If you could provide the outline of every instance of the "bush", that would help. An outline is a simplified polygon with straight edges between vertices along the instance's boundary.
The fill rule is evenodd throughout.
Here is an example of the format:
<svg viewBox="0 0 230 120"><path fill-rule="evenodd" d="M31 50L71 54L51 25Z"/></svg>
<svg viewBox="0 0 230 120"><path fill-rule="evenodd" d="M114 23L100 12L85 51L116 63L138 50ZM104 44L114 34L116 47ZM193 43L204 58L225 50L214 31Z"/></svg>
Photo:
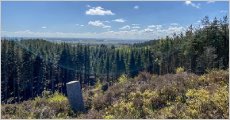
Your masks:
<svg viewBox="0 0 230 120"><path fill-rule="evenodd" d="M177 69L176 67L176 72L177 74L182 73L185 71L183 67L178 67Z"/></svg>
<svg viewBox="0 0 230 120"><path fill-rule="evenodd" d="M128 79L127 80L127 75L123 74L118 78L118 82L122 84L126 83Z"/></svg>
<svg viewBox="0 0 230 120"><path fill-rule="evenodd" d="M125 119L129 119L127 118L132 119L139 118L139 114L140 115L136 109L135 108L133 103L131 102L126 102L121 100L114 104L112 106L105 110L106 112L105 118L107 116L112 116L117 119L121 118Z"/></svg>
<svg viewBox="0 0 230 120"><path fill-rule="evenodd" d="M57 92L56 92L48 98L48 101L51 102L58 102L67 101L68 100L64 95Z"/></svg>
<svg viewBox="0 0 230 120"><path fill-rule="evenodd" d="M55 94L48 96L41 97L37 97L33 100L25 101L19 104L11 104L3 105L2 110L2 114L3 114L2 118L8 118L27 119L31 119L35 118L38 119L42 119L47 118L45 119L62 118L67 118L76 117L76 115L71 109L68 103L68 101L66 97L61 94L56 92Z"/></svg>
<svg viewBox="0 0 230 120"><path fill-rule="evenodd" d="M151 119L156 118L164 119L168 118L173 119L206 119L204 118L213 119L229 119L229 94L228 89L229 85L228 80L228 71L219 70L217 71L213 70L206 74L200 76L193 74L184 72L179 74L169 74L160 76L154 75L144 72L140 73L136 78L129 78L123 74L119 79L119 83L108 87L108 89L104 91L101 89L103 85L98 82L96 86L83 91L84 102L87 109L86 113L75 113L71 110L66 97L57 92L52 95L49 93L43 95L43 97L38 97L33 100L25 101L19 104L12 105L10 104L2 104L2 118L68 118L101 119L103 118L108 119L124 118L129 119L136 118L147 118Z"/></svg>

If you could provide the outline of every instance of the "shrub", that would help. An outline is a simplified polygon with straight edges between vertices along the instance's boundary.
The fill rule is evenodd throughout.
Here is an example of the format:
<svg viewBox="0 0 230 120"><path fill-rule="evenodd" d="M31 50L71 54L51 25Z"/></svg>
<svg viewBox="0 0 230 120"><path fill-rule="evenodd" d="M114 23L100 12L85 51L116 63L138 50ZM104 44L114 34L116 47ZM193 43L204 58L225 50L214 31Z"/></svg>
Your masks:
<svg viewBox="0 0 230 120"><path fill-rule="evenodd" d="M89 110L86 114L81 114L76 118L81 119L102 119L103 117L104 111L100 111L93 109Z"/></svg>
<svg viewBox="0 0 230 120"><path fill-rule="evenodd" d="M123 74L118 78L118 82L122 84L126 83L128 79L127 80L127 75Z"/></svg>
<svg viewBox="0 0 230 120"><path fill-rule="evenodd" d="M76 115L71 109L68 103L68 101L66 97L59 93L56 93L53 95L42 97L37 97L33 100L25 101L19 104L9 105L3 105L2 114L3 114L2 118L14 118L27 119L31 119L35 118L38 119L42 119L47 118L45 119L58 118L67 118L76 117ZM11 112L8 111L10 110Z"/></svg>
<svg viewBox="0 0 230 120"><path fill-rule="evenodd" d="M67 101L67 99L63 94L56 92L52 95L50 95L52 96L48 98L48 101L51 102L58 102Z"/></svg>
<svg viewBox="0 0 230 120"><path fill-rule="evenodd" d="M48 93L43 95L43 97L38 97L33 100L25 101L19 104L12 105L10 104L2 104L2 118L70 118L99 119L106 118L104 119L125 118L129 119L136 118L158 118L162 119L171 118L171 119L178 118L184 119L199 118L213 118L224 118L228 119L229 108L228 75L228 71L219 70L217 71L209 71L209 73L200 76L190 73L170 74L158 76L143 72L135 78L129 78L124 75L119 78L119 83L108 87L106 91L102 91L102 83L98 82L95 88L88 89L83 90L84 102L87 109L86 113L75 113L71 110L66 97L59 93L55 93L51 95Z"/></svg>
<svg viewBox="0 0 230 120"><path fill-rule="evenodd" d="M176 72L177 74L182 73L185 71L183 67L178 67L177 69L176 67Z"/></svg>
<svg viewBox="0 0 230 120"><path fill-rule="evenodd" d="M223 118L228 118L229 99L228 98L228 86L226 85L224 86L216 84L211 84L211 89L208 87L209 89L205 89L202 85L199 89L189 89L186 94L187 99L186 102L186 109L185 111L186 117L191 118L210 118L208 119L214 118L218 119ZM208 73L206 77L202 76L199 78L202 79L206 81L207 79Z"/></svg>
<svg viewBox="0 0 230 120"><path fill-rule="evenodd" d="M211 99L212 102L213 100L213 102L221 112L222 114L223 112L223 117L226 118L228 118L229 114L228 115L229 111L229 96L228 96L229 94L228 89L229 91L228 86L224 86L219 88L218 88L213 95Z"/></svg>
<svg viewBox="0 0 230 120"><path fill-rule="evenodd" d="M122 118L125 119L123 118L129 119L127 118L132 119L139 118L139 114L140 115L136 109L135 108L133 103L131 102L126 102L121 100L114 104L112 106L105 110L106 112L105 116L114 116L114 118L118 119Z"/></svg>

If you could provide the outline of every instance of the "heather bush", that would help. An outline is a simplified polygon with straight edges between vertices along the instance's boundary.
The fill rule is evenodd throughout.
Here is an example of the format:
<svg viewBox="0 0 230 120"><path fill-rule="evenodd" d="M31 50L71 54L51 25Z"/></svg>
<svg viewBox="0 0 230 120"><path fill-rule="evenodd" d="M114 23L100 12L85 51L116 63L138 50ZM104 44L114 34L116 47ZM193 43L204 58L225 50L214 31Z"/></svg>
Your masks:
<svg viewBox="0 0 230 120"><path fill-rule="evenodd" d="M105 118L109 118L107 117L114 118L118 118L118 119L120 118L129 119L127 118L132 119L139 118L140 114L138 110L136 110L133 102L126 102L122 100L120 101L116 101L118 102L114 104L110 107L105 109L106 113L104 117Z"/></svg>
<svg viewBox="0 0 230 120"><path fill-rule="evenodd" d="M122 84L126 83L128 79L127 80L127 75L124 74L122 75L118 78L118 82Z"/></svg>
<svg viewBox="0 0 230 120"><path fill-rule="evenodd" d="M76 114L71 110L66 97L61 94L56 92L52 95L48 96L46 95L43 97L37 97L33 100L25 101L19 104L7 104L2 106L2 118L6 119L10 118L29 119L34 118L38 119L42 119L47 118L45 119L51 118L49 119L56 118L69 118L76 117Z"/></svg>
<svg viewBox="0 0 230 120"><path fill-rule="evenodd" d="M229 94L228 90L229 86L228 79L229 78L228 71L220 70L211 70L207 73L199 76L191 73L181 72L179 74L153 75L142 71L136 78L128 78L127 76L123 75L119 78L117 83L115 83L111 86L106 86L106 89L103 89L104 83L97 82L96 86L83 89L83 96L86 112L82 113L75 113L71 110L66 97L59 93L50 94L49 92L44 92L43 97L38 97L33 100L25 101L18 104L2 104L2 118L72 118L95 119L101 119L103 118L108 119L123 118L130 119L134 118L165 119L174 119L178 118L183 119L211 119L215 118L218 119L229 118Z"/></svg>

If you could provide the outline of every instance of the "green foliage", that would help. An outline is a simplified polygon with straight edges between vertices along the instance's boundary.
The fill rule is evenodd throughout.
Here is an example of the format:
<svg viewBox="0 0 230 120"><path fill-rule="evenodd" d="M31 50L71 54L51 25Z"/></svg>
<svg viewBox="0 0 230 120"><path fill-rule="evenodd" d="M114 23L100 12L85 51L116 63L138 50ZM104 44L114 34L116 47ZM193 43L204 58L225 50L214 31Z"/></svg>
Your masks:
<svg viewBox="0 0 230 120"><path fill-rule="evenodd" d="M176 67L176 71L177 75L179 73L181 73L185 71L183 67L178 67L177 69Z"/></svg>
<svg viewBox="0 0 230 120"><path fill-rule="evenodd" d="M19 104L2 104L2 118L75 118L85 118L97 119L101 118L108 119L126 118L129 119L134 118L138 119L142 118L169 119L195 119L208 118L225 119L229 118L228 114L229 110L229 91L228 93L229 83L225 80L229 78L228 71L219 70L217 71L212 70L208 73L200 76L184 72L179 74L171 74L160 76L158 76L143 72L134 78L123 77L128 81L133 81L131 82L120 82L123 84L115 84L111 86L105 91L96 88L88 89L84 89L83 93L85 106L87 109L87 113L75 113L71 110L66 97L59 93L49 94L45 92L43 97L37 97L33 100L26 101Z"/></svg>
<svg viewBox="0 0 230 120"><path fill-rule="evenodd" d="M111 119L115 118L111 115L107 115L102 118L106 119Z"/></svg>
<svg viewBox="0 0 230 120"><path fill-rule="evenodd" d="M229 89L227 85L219 88L217 88L217 89L213 95L211 99L210 97L211 100L219 110L220 111L223 113L223 117L225 118L229 118L229 113L228 115L229 111L229 95L228 97L229 93Z"/></svg>
<svg viewBox="0 0 230 120"><path fill-rule="evenodd" d="M97 105L97 108L92 108L101 112L101 118L107 119L130 118L128 119L134 118L138 119L143 118L155 118L164 119L169 118L173 119L178 118L182 119L215 118L228 118L228 102L228 82L224 82L226 77L228 80L228 71L219 70L217 71L212 70L210 73L199 76L193 74L183 73L172 75L157 76L146 73L142 73L133 79L127 78L130 82L126 82L123 84L119 84L112 86L103 94L101 94L92 100L96 100L99 102L93 102L93 106ZM85 117L88 118L95 118L86 113ZM217 75L215 77L213 79L213 74ZM220 74L215 74L217 73L222 73Z"/></svg>
<svg viewBox="0 0 230 120"><path fill-rule="evenodd" d="M227 70L229 66L229 28L228 19L226 15L222 20L215 19L211 22L206 16L202 21L202 28L190 26L184 34L176 34L171 37L164 38L146 42L142 44L119 46L93 45L89 45L62 43L55 43L37 39L16 40L5 38L1 41L1 88L2 118L69 118L73 117L84 118L182 118L228 118L228 114L229 102L228 98L229 74ZM79 80L84 90L84 100L86 104L87 113L74 116L78 113L72 113L69 107L68 102L64 95L67 95L66 87L66 83L75 79ZM172 75L175 71L180 74ZM48 92L43 90L48 90L53 92ZM185 69L189 73L184 72ZM61 93L53 93L57 91Z"/></svg>
<svg viewBox="0 0 230 120"><path fill-rule="evenodd" d="M52 96L47 99L49 102L58 102L67 101L67 98L63 95L57 92L55 92Z"/></svg>
<svg viewBox="0 0 230 120"><path fill-rule="evenodd" d="M65 118L69 118L76 117L76 113L73 112L70 107L68 103L67 98L62 95L61 94L56 92L56 93L50 96L42 97L37 97L33 100L26 101L19 104L10 104L2 105L2 118L7 119L11 118L24 119L42 119L46 118L46 119Z"/></svg>
<svg viewBox="0 0 230 120"><path fill-rule="evenodd" d="M96 84L95 85L95 90L101 90L102 84L100 81L101 80L97 80Z"/></svg>
<svg viewBox="0 0 230 120"><path fill-rule="evenodd" d="M179 118L184 119L189 118L193 119L204 118L228 118L228 83L224 82L225 83L220 82L226 80L220 78L228 77L228 74L223 74L229 71L213 71L207 74L201 75L203 76L190 75L186 73L174 75L161 76L157 77L153 77L143 73L137 77L131 83L127 82L125 84L131 91L126 98L124 94L128 91L123 91L116 97L113 95L109 97L114 100L111 105L106 105L99 111L105 111L103 117L108 119L113 118L158 118L162 119L169 118ZM217 72L217 73L223 73L218 75L215 78L219 78L219 82L211 79L213 74ZM158 86L155 88L143 88L144 85L146 87L145 83L151 86ZM209 84L199 81L203 81L201 80L209 81ZM108 102L108 100L103 100L102 104ZM129 86L129 84L136 85L133 87ZM112 91L109 89L105 94ZM142 84L135 84L140 82L142 81ZM120 90L116 89L112 92L118 91ZM145 81L141 80L141 79L145 78ZM100 98L103 98L103 94ZM142 89L143 92L139 91ZM154 80L150 79L153 78ZM183 86L180 85L183 84Z"/></svg>
<svg viewBox="0 0 230 120"><path fill-rule="evenodd" d="M180 33L176 33L171 37L167 36L166 38L152 40L147 42L133 45L119 45L117 46L84 44L72 43L58 43L50 42L40 39L24 39L19 41L17 40L5 38L1 41L1 58L2 71L1 75L2 97L2 103L14 103L34 98L41 95L43 90L57 91L67 95L66 83L73 80L79 80L83 87L88 86L92 86L99 79L103 86L103 91L107 91L107 83L112 84L122 75L126 74L131 77L136 77L141 72L145 71L160 75L171 73L180 73L185 70L193 73L200 74L206 73L206 70L215 68L224 70L228 68L229 54L228 55L229 48L228 44L229 28L228 19L226 15L224 18L219 20L216 18L211 22L207 16L202 21L202 27L195 27L191 25L186 31L185 34Z"/></svg>
<svg viewBox="0 0 230 120"><path fill-rule="evenodd" d="M118 78L118 82L122 84L126 83L128 80L126 75L124 74L122 75Z"/></svg>
<svg viewBox="0 0 230 120"><path fill-rule="evenodd" d="M200 118L198 117L201 113L200 112L200 110L202 106L200 105L204 104L207 104L208 103L210 98L209 93L207 90L203 89L195 90L197 89L189 89L186 94L187 98L188 96L187 102L188 106L186 110L187 114L190 114L187 116L191 116L191 118Z"/></svg>

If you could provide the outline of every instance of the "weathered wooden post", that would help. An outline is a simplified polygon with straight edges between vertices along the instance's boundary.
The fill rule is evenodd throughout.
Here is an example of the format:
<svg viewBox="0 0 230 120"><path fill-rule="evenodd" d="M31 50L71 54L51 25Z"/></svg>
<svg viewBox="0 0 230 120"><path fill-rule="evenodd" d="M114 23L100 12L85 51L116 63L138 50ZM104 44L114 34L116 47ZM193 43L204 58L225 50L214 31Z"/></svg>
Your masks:
<svg viewBox="0 0 230 120"><path fill-rule="evenodd" d="M76 112L77 111L84 111L84 106L82 94L81 90L81 86L79 81L70 81L72 82L68 82L66 85L67 87L67 91L68 99L72 109Z"/></svg>

